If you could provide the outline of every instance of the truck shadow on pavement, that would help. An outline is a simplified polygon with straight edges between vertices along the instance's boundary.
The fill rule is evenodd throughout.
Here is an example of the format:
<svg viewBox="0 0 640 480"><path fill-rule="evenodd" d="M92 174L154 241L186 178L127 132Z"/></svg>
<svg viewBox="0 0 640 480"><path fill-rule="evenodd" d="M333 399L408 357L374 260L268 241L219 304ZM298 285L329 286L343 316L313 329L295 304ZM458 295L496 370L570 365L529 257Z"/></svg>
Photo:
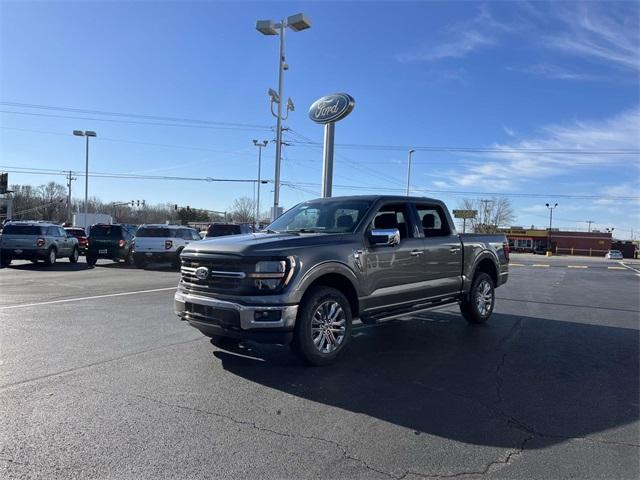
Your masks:
<svg viewBox="0 0 640 480"><path fill-rule="evenodd" d="M349 349L335 365L322 368L306 368L283 348L250 344L242 353L215 350L214 355L221 360L225 370L252 382L295 396L355 413L362 414L413 430L415 435L429 434L471 444L521 448L531 437L537 440L526 448L541 448L573 438L588 438L593 441L635 445L639 443L637 425L632 424L639 419L639 338L636 330L495 313L488 325L470 327L457 315L431 311L425 318L354 329L355 336Z"/></svg>
<svg viewBox="0 0 640 480"><path fill-rule="evenodd" d="M51 266L46 265L42 262L34 263L28 263L12 264L8 267L5 267L4 270L36 271L59 272L70 272L87 270L88 266L85 263L81 261L75 264L67 261L60 261Z"/></svg>

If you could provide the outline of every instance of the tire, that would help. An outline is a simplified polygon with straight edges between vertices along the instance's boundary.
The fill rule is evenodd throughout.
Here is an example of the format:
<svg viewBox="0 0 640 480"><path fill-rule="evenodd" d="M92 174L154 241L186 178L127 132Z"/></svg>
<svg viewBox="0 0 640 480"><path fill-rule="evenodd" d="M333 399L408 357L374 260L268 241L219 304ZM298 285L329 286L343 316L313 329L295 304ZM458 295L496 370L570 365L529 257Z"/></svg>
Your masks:
<svg viewBox="0 0 640 480"><path fill-rule="evenodd" d="M80 255L79 252L78 248L74 248L70 257L69 258L70 263L76 264L78 262L79 256Z"/></svg>
<svg viewBox="0 0 640 480"><path fill-rule="evenodd" d="M133 254L130 250L126 256L125 255L124 261L126 265L130 266L134 266L135 264L135 262Z"/></svg>
<svg viewBox="0 0 640 480"><path fill-rule="evenodd" d="M172 268L176 270L179 270L181 267L181 262L180 255L182 251L182 249L179 249L176 253L176 257L172 262Z"/></svg>
<svg viewBox="0 0 640 480"><path fill-rule="evenodd" d="M55 249L56 248L51 247L47 252L47 254L44 260L45 265L49 266L53 266L56 262L57 258L57 253Z"/></svg>
<svg viewBox="0 0 640 480"><path fill-rule="evenodd" d="M352 315L349 301L342 293L332 287L314 287L306 293L301 303L296 322L293 341L291 346L293 351L307 363L316 366L323 366L333 363L342 353L346 348L350 340L352 323Z"/></svg>
<svg viewBox="0 0 640 480"><path fill-rule="evenodd" d="M492 278L487 274L483 272L478 272L474 277L469 295L461 303L460 308L462 315L469 323L476 324L481 324L486 322L491 316L495 303L495 290Z"/></svg>
<svg viewBox="0 0 640 480"><path fill-rule="evenodd" d="M140 269L144 269L146 266L146 261L145 261L142 259L135 259L135 256L134 258L134 262L136 267Z"/></svg>
<svg viewBox="0 0 640 480"><path fill-rule="evenodd" d="M97 257L90 254L86 254L85 258L87 265L92 266L94 266L95 265L97 261Z"/></svg>

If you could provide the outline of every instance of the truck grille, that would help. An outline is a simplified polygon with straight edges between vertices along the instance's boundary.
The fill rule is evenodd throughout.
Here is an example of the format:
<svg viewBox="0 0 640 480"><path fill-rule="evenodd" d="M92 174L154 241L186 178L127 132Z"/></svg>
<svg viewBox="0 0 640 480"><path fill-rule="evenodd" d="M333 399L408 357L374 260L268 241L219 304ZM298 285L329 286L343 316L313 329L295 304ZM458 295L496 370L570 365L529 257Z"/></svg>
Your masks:
<svg viewBox="0 0 640 480"><path fill-rule="evenodd" d="M245 270L241 261L237 259L222 258L218 259L210 259L186 257L182 256L181 275L183 286L189 289L203 291L212 291L231 292L239 290L243 284L243 280L246 276ZM209 274L206 279L201 279L196 276L196 270L200 267L207 267Z"/></svg>

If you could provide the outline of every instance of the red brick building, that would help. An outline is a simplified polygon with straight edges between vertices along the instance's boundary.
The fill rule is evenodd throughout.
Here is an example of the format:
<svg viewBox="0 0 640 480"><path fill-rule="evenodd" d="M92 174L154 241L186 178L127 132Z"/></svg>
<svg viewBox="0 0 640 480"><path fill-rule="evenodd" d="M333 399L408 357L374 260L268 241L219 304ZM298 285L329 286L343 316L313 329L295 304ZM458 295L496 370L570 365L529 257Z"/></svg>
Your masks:
<svg viewBox="0 0 640 480"><path fill-rule="evenodd" d="M593 232L552 230L544 229L527 229L516 227L499 230L506 235L512 250L518 252L531 252L535 250L550 249L556 254L598 256L603 256L611 249L612 239L612 234L608 232L592 231Z"/></svg>

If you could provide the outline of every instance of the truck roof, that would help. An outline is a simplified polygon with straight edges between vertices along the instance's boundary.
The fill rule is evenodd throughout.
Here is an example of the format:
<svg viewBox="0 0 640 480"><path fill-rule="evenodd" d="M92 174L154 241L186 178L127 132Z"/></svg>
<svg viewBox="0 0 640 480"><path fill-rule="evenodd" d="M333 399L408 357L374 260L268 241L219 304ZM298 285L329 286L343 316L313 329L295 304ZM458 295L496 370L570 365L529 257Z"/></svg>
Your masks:
<svg viewBox="0 0 640 480"><path fill-rule="evenodd" d="M374 202L379 200L404 202L411 201L424 202L424 201L441 203L441 200L427 197L408 196L400 195L356 195L354 196L343 196L327 198L319 198L307 201L310 202L335 201L360 200Z"/></svg>

